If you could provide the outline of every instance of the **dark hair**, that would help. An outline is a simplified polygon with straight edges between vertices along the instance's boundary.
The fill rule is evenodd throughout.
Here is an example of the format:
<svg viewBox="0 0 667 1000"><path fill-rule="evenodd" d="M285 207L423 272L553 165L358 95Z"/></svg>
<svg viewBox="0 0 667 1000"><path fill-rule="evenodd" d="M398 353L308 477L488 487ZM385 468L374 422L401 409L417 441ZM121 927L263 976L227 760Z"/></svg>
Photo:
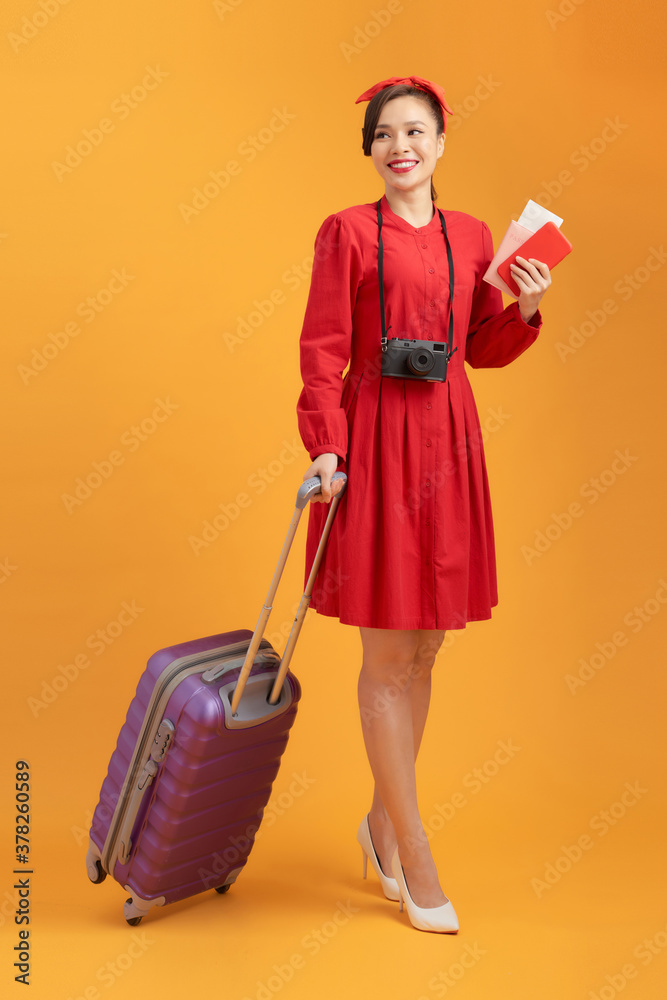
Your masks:
<svg viewBox="0 0 667 1000"><path fill-rule="evenodd" d="M443 133L445 129L442 109L436 99L432 95L425 91L407 84L400 84L382 88L368 103L362 128L362 147L365 156L371 156L371 147L379 118L386 103L393 99L404 96L415 97L425 102L429 108L436 125L436 135L438 136ZM431 178L431 197L434 202L438 198Z"/></svg>

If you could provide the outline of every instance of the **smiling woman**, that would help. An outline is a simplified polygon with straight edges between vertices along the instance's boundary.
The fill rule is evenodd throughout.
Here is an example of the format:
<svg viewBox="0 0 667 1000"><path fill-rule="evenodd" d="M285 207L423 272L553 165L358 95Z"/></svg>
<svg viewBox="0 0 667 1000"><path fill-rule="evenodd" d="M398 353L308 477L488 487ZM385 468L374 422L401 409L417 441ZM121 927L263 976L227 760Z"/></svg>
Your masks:
<svg viewBox="0 0 667 1000"><path fill-rule="evenodd" d="M366 120L362 130L364 155L372 157L374 165L382 177L384 165L391 166L391 172L395 174L412 171L415 166L421 165L431 178L438 159L443 155L445 140L445 110L452 113L442 94L443 105L430 91L422 90L410 84L401 84L390 87L385 87L373 95L366 113ZM410 147L413 154L423 154L420 159L408 161L409 165L403 167L401 159L392 154L391 150L400 138L401 129L406 139L411 138ZM404 108L409 115L409 108L416 108L418 113L412 120L400 121L401 112ZM430 196L432 201L438 200L432 179L430 183ZM403 97L411 98L406 101L400 101L397 108L396 101Z"/></svg>
<svg viewBox="0 0 667 1000"><path fill-rule="evenodd" d="M447 630L488 618L498 602L493 524L481 428L464 361L473 367L501 367L513 361L535 341L543 321L537 306L551 280L547 266L530 260L513 272L522 294L504 309L500 291L481 279L495 253L487 224L461 211L437 209L432 175L444 152L447 105L442 88L419 77L384 80L357 98L369 102L362 131L363 147L385 187L378 201L346 208L326 218L317 234L310 290L300 341L302 389L297 405L300 434L312 461L303 478L321 476L321 493L310 506L306 554L307 579L329 504L341 484L330 480L337 467L348 474L347 489L334 520L309 607L359 628L364 653L358 688L363 735L375 786L372 806L357 830L365 870L369 858L387 898L406 903L411 924L424 931L457 932L459 919L441 887L417 804L415 762L428 712L432 667ZM324 579L336 579L336 588L324 588Z"/></svg>

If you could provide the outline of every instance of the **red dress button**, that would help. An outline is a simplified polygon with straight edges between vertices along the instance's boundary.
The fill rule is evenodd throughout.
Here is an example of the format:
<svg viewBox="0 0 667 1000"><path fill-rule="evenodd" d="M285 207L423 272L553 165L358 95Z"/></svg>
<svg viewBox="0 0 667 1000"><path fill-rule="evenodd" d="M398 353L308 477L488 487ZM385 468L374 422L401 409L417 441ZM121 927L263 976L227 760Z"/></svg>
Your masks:
<svg viewBox="0 0 667 1000"><path fill-rule="evenodd" d="M425 443L426 445L426 447L430 447L432 442L431 443L431 439L427 439Z"/></svg>
<svg viewBox="0 0 667 1000"><path fill-rule="evenodd" d="M427 402L426 405L426 409L431 409L432 404L429 402Z"/></svg>
<svg viewBox="0 0 667 1000"><path fill-rule="evenodd" d="M421 247L425 249L428 247L428 244L424 243L423 244L422 242Z"/></svg>
<svg viewBox="0 0 667 1000"><path fill-rule="evenodd" d="M431 272L431 274L435 273L435 269L433 268L428 268L430 274Z"/></svg>

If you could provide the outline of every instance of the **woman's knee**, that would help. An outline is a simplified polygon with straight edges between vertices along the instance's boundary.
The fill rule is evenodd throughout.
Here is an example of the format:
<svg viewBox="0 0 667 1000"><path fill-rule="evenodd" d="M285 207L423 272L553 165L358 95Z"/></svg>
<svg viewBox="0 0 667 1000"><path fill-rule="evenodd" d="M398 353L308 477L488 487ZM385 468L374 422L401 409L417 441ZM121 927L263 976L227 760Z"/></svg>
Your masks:
<svg viewBox="0 0 667 1000"><path fill-rule="evenodd" d="M395 630L361 629L363 650L362 675L387 684L399 683L403 686L409 686L409 681L414 669L414 661L418 646L418 638L415 630Z"/></svg>
<svg viewBox="0 0 667 1000"><path fill-rule="evenodd" d="M424 676L429 673L434 665L437 655L444 640L445 634L445 630L420 630L420 634L418 638L417 647L413 662L416 676Z"/></svg>

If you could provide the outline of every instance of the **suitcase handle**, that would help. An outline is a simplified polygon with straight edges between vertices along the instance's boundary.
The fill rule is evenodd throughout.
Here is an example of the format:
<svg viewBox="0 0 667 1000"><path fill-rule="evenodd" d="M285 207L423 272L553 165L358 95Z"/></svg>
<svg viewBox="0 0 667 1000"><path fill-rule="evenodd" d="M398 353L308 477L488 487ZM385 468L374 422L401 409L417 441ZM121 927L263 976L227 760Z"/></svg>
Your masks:
<svg viewBox="0 0 667 1000"><path fill-rule="evenodd" d="M272 608L273 601L303 510L311 499L321 492L321 478L316 476L305 480L298 490L295 509L270 587L251 640L234 691L231 703L231 712L235 715L258 648L266 627ZM338 504L344 493L347 485L347 475L341 471L335 471L331 481L343 480L342 489L330 500L330 507L314 559L310 574L293 623L274 684L268 700L270 704L275 704L279 699L280 693L311 597L314 584Z"/></svg>
<svg viewBox="0 0 667 1000"><path fill-rule="evenodd" d="M319 495L321 491L321 478L318 476L314 476L303 482L297 494L296 508L302 510L315 495ZM343 487L336 496L342 496L345 490L347 483L347 475L341 471L336 471L331 478L331 482L341 479L343 480Z"/></svg>

